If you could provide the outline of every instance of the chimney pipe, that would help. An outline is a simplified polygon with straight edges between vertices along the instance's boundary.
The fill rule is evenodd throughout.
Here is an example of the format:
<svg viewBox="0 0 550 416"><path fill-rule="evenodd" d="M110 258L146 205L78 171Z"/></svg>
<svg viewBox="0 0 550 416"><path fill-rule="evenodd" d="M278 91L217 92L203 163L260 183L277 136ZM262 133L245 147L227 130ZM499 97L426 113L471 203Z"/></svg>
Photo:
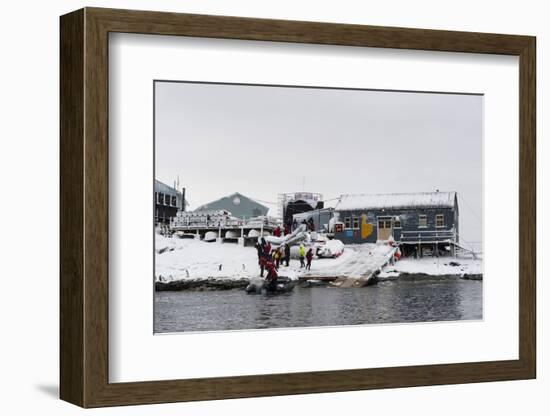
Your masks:
<svg viewBox="0 0 550 416"><path fill-rule="evenodd" d="M184 213L186 211L185 200L185 196L186 188L184 188L186 187L182 188L182 205L181 209Z"/></svg>

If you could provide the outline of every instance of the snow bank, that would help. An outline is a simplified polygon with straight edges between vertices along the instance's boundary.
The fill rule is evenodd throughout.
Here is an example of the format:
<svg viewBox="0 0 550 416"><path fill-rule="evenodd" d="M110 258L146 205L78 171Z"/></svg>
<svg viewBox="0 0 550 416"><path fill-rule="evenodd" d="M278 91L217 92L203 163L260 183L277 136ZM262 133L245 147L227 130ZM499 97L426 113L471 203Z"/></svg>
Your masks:
<svg viewBox="0 0 550 416"><path fill-rule="evenodd" d="M155 277L158 281L161 276L164 281L191 279L224 278L238 279L243 278L249 278L258 273L257 252L253 247L244 247L230 243L220 244L216 242L208 242L192 239L166 238L157 234L156 238L155 269Z"/></svg>
<svg viewBox="0 0 550 416"><path fill-rule="evenodd" d="M425 257L420 259L410 258L404 258L398 261L393 265L388 264L381 272L378 277L382 278L395 277L402 273L415 274L426 274L434 276L449 275L475 275L483 273L483 259L473 259L469 256L464 258L460 256L456 257Z"/></svg>
<svg viewBox="0 0 550 416"><path fill-rule="evenodd" d="M339 240L329 240L322 246L321 246L318 252L321 257L337 257L341 255L344 251L344 244Z"/></svg>

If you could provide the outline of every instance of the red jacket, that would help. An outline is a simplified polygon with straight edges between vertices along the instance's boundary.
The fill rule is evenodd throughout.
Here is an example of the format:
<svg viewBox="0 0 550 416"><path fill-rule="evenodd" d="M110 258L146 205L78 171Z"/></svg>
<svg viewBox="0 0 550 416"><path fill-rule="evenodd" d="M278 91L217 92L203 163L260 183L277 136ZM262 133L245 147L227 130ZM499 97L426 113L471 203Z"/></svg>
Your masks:
<svg viewBox="0 0 550 416"><path fill-rule="evenodd" d="M266 263L266 267L268 271L267 278L269 280L275 280L278 278L278 274L273 263L274 262L269 261Z"/></svg>

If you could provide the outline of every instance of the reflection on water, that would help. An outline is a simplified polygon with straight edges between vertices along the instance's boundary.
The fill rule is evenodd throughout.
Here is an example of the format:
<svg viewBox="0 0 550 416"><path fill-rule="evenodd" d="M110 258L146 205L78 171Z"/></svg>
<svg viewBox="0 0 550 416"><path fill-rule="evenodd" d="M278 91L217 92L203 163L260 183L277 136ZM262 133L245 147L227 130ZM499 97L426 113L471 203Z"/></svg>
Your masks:
<svg viewBox="0 0 550 416"><path fill-rule="evenodd" d="M482 282L457 279L443 280L413 281L404 280L381 282L376 285L358 289L340 289L325 287L302 288L297 286L293 292L276 296L248 295L242 290L190 292L155 292L155 332L209 331L222 330L346 325L386 323L468 320L482 319Z"/></svg>

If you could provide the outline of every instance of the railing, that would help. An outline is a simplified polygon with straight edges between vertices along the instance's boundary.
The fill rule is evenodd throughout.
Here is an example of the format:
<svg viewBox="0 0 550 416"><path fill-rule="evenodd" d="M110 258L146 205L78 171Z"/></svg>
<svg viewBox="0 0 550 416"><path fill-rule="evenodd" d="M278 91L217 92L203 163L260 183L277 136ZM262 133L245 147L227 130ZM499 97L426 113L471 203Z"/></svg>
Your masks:
<svg viewBox="0 0 550 416"><path fill-rule="evenodd" d="M229 218L215 218L207 219L203 217L196 218L184 217L174 217L170 219L170 228L183 230L188 229L215 228L223 227L224 228L263 228L261 227L274 228L281 224L278 219L271 217L258 217L245 220L233 217Z"/></svg>
<svg viewBox="0 0 550 416"><path fill-rule="evenodd" d="M401 231L401 238L396 242L405 243L413 243L411 242L420 243L436 242L449 241L456 241L456 234L454 230L417 230L415 231Z"/></svg>

